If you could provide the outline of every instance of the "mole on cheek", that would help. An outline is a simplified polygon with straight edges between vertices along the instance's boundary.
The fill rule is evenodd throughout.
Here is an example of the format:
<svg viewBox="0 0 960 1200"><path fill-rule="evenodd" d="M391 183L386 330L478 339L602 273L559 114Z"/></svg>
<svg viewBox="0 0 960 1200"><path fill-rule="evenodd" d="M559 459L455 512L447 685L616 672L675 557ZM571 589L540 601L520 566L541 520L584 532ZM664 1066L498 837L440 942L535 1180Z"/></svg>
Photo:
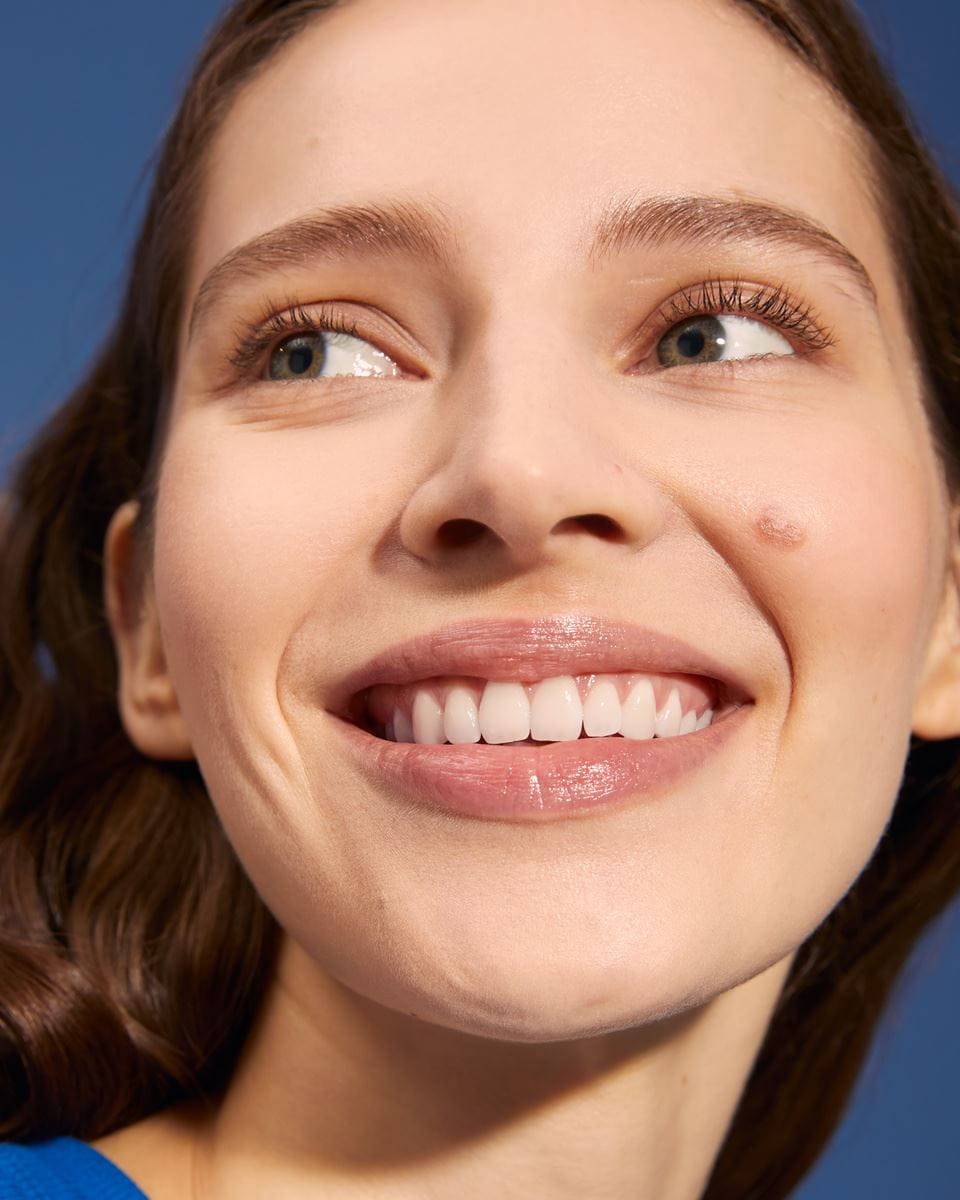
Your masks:
<svg viewBox="0 0 960 1200"><path fill-rule="evenodd" d="M769 506L760 511L753 520L753 527L760 540L778 548L789 549L801 546L807 538L802 526L785 515L775 507Z"/></svg>

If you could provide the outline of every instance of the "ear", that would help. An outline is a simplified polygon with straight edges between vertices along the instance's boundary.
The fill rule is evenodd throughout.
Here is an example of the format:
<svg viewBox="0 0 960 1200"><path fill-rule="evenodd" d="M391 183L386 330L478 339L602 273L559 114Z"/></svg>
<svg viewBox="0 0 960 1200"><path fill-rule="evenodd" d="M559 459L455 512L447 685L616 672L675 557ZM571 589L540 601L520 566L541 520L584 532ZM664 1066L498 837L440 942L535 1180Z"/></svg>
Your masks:
<svg viewBox="0 0 960 1200"><path fill-rule="evenodd" d="M950 560L947 568L941 606L931 635L921 683L914 706L912 730L917 737L929 740L941 740L960 736L960 542L958 538L960 511L955 507L952 512Z"/></svg>
<svg viewBox="0 0 960 1200"><path fill-rule="evenodd" d="M115 512L108 527L104 544L104 601L118 663L118 705L122 723L133 744L146 756L156 759L190 760L194 757L173 684L168 672L149 571L142 568L138 558L134 528L139 509L139 502L129 500Z"/></svg>

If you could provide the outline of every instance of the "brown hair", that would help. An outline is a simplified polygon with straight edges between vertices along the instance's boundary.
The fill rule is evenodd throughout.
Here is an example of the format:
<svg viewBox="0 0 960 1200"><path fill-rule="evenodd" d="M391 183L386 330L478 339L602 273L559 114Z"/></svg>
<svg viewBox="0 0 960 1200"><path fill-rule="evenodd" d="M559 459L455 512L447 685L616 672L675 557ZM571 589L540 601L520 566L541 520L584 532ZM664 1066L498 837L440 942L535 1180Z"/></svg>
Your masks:
<svg viewBox="0 0 960 1200"><path fill-rule="evenodd" d="M119 319L89 376L39 433L17 466L0 527L0 934L0 1137L28 1141L65 1133L91 1140L186 1097L216 1094L226 1084L265 987L277 945L277 927L239 865L213 811L196 764L154 762L137 753L119 724L115 657L102 602L102 546L109 517L130 496L141 499L140 542L144 569L149 569L152 514L191 239L207 149L236 93L287 41L336 0L241 0L230 8L204 47L160 156ZM957 892L960 833L956 741L926 743L913 739L896 808L875 853L852 888L799 951L704 1193L704 1200L787 1197L821 1154L844 1112L892 988L919 937ZM953 193L934 165L846 0L733 0L806 64L859 121L867 136L876 200L902 280L903 302L924 376L930 428L952 493L960 478L960 322L960 218Z"/></svg>

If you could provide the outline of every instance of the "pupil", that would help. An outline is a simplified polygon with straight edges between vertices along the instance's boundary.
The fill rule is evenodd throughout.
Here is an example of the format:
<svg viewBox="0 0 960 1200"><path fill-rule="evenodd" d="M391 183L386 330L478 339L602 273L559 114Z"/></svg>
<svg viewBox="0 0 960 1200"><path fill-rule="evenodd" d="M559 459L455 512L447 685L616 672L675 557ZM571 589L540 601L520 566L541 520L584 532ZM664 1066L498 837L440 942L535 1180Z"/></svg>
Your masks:
<svg viewBox="0 0 960 1200"><path fill-rule="evenodd" d="M300 375L306 373L310 368L313 362L314 354L312 347L303 344L290 347L287 354L288 367L292 374Z"/></svg>
<svg viewBox="0 0 960 1200"><path fill-rule="evenodd" d="M677 337L677 349L682 356L692 358L702 353L706 343L704 335L698 328L688 328Z"/></svg>

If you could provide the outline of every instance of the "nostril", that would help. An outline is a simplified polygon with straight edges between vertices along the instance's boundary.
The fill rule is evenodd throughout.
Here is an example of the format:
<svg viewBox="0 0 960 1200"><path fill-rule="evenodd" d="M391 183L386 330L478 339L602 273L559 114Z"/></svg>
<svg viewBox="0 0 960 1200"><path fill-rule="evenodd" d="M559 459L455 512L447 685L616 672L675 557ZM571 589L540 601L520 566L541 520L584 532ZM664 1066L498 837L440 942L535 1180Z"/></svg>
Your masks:
<svg viewBox="0 0 960 1200"><path fill-rule="evenodd" d="M570 524L576 525L590 533L607 540L616 540L622 536L622 530L618 523L604 514L588 513L576 517L568 518L560 523L557 528L561 529Z"/></svg>
<svg viewBox="0 0 960 1200"><path fill-rule="evenodd" d="M443 548L454 548L471 545L482 538L488 528L483 523L468 519L451 519L444 522L440 527L437 533L437 539Z"/></svg>

